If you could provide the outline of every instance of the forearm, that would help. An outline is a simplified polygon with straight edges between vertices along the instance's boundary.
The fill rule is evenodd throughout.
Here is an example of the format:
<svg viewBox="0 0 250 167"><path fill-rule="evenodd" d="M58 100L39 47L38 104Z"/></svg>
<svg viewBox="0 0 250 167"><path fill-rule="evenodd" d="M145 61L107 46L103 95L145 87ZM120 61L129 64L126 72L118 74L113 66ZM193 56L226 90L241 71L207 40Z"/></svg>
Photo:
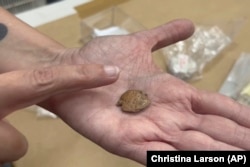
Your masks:
<svg viewBox="0 0 250 167"><path fill-rule="evenodd" d="M0 32L0 73L11 71L16 69L35 68L33 67L49 64L53 60L57 59L57 56L64 47L60 44L42 34L33 28L24 23L12 15L2 8L0 6L0 25L1 23Z"/></svg>

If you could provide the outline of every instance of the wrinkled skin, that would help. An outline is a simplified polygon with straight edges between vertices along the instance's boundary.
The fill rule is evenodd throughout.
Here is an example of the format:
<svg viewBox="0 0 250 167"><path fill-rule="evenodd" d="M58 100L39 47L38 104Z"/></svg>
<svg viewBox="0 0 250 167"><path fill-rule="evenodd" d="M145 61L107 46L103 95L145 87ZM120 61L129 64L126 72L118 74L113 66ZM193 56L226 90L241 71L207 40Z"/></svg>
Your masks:
<svg viewBox="0 0 250 167"><path fill-rule="evenodd" d="M250 109L240 105L233 101L223 96L213 93L204 92L197 90L184 82L168 74L164 73L153 64L151 52L168 45L188 37L193 33L193 27L191 23L185 20L179 20L148 31L141 32L125 36L113 36L96 38L80 49L72 49L62 52L57 61L63 64L79 64L92 62L96 63L117 65L121 70L119 79L115 83L108 86L55 96L40 104L56 113L68 124L74 129L84 136L88 138L110 152L129 158L143 164L146 164L146 150L227 150L250 149ZM123 112L115 105L121 94L131 88L136 88L143 89L149 96L152 103L147 109L139 113L133 114Z"/></svg>

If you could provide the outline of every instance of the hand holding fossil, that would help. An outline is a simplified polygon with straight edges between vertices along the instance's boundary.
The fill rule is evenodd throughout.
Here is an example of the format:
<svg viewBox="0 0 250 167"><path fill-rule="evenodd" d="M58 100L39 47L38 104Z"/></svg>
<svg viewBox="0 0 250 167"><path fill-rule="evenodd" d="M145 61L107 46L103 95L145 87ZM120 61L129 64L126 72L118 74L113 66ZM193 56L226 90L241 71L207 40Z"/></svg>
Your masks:
<svg viewBox="0 0 250 167"><path fill-rule="evenodd" d="M80 49L69 49L63 52L59 57L60 63L69 64L81 64L88 63L109 64L118 66L121 70L119 79L112 85L55 96L44 102L46 104L53 104L46 107L60 116L64 121L81 134L88 138L112 153L132 159L143 164L146 164L146 150L225 150L250 149L250 109L239 104L221 95L199 91L186 83L174 77L163 72L155 66L152 60L151 52L186 38L190 36L193 32L194 28L191 22L186 20L177 20L153 29L129 35L101 37L93 40ZM149 106L142 112L131 114L122 111L116 104L122 94L128 90L141 90L147 94L151 102ZM125 94L119 105L129 100Z"/></svg>

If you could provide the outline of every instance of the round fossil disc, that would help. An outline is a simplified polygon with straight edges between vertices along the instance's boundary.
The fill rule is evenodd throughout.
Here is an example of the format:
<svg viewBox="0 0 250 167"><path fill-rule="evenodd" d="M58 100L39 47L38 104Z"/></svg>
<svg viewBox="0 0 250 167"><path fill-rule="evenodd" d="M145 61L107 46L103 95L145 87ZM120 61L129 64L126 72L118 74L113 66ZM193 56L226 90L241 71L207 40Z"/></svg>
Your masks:
<svg viewBox="0 0 250 167"><path fill-rule="evenodd" d="M149 99L147 94L140 90L127 90L127 91L123 93L117 103L117 106L120 106L122 110L122 111L129 112L138 112L144 109L150 105L150 99Z"/></svg>

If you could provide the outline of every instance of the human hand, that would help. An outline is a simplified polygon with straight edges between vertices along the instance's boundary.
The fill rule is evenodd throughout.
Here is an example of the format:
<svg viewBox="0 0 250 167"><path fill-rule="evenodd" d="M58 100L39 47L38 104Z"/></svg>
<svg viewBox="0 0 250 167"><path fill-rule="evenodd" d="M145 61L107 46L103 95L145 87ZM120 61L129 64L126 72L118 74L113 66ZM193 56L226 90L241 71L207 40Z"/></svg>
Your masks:
<svg viewBox="0 0 250 167"><path fill-rule="evenodd" d="M16 160L25 154L27 147L27 143L25 137L9 124L6 121L2 120L5 116L14 111L42 101L50 96L57 95L55 94L85 89L106 85L116 81L119 72L117 67L104 66L95 64L90 65L68 65L34 69L8 72L0 75L0 102L0 109L1 107L0 116L0 165L5 162L10 162Z"/></svg>
<svg viewBox="0 0 250 167"><path fill-rule="evenodd" d="M78 132L87 137L109 151L145 164L146 150L158 150L211 149L249 149L249 109L223 96L201 92L181 81L167 74L160 74L160 70L154 66L151 56L151 52L185 38L191 35L193 31L193 25L186 21L173 22L155 29L126 36L105 37L96 39L81 49L69 49L65 51L64 47L23 23L0 7L1 22L8 29L6 36L0 40L0 73L22 69L53 66L60 64L80 64L92 62L104 64L115 64L122 70L118 82L110 86L68 94L55 96L40 104L56 113ZM14 160L22 155L27 147L24 137L6 123L0 121L0 162ZM115 105L120 95L126 90L132 88L141 89L148 93L152 103L145 111L135 114L124 113ZM13 105L5 106L1 118L13 110L31 104L23 100L16 106L14 97ZM3 94L2 103L11 100L10 96L15 97L25 96L12 89L10 94ZM23 77L15 82L8 83L2 78L1 82L10 87L14 83L22 81ZM42 96L37 96L30 101L38 103ZM24 95L28 95L28 91L24 91ZM47 85L41 84L41 88Z"/></svg>
<svg viewBox="0 0 250 167"><path fill-rule="evenodd" d="M67 64L89 63L94 62L100 63L115 64L121 69L119 80L114 84L107 86L64 95L60 95L52 98L45 103L50 105L50 110L56 113L67 123L77 131L110 152L132 159L143 164L146 164L146 150L215 150L250 149L250 113L248 108L244 107L229 99L223 96L199 91L178 79L170 75L161 72L154 64L152 60L151 52L180 40L184 39L191 35L193 31L193 26L190 22L183 20L179 20L148 31L141 32L125 36L114 36L97 38L93 40L81 49L66 50L62 55L60 61ZM116 103L122 93L128 89L140 89L147 93L151 101L151 105L143 112L132 114L122 112L116 105Z"/></svg>
<svg viewBox="0 0 250 167"><path fill-rule="evenodd" d="M175 21L154 29L124 36L113 36L97 38L93 40L81 49L73 49L67 50L60 56L60 62L68 64L97 63L116 64L121 70L120 76L117 82L111 85L95 89L85 90L79 92L55 96L42 104L60 116L64 121L81 134L88 138L112 153L123 156L144 164L146 163L146 150L219 150L250 149L250 109L240 105L226 97L197 90L189 85L174 77L160 71L154 64L151 56L151 52L168 45L188 37L193 33L193 25L189 21L183 20ZM122 112L116 105L116 103L122 93L129 89L140 89L147 93L151 101L151 105L146 109L139 113L131 114Z"/></svg>

